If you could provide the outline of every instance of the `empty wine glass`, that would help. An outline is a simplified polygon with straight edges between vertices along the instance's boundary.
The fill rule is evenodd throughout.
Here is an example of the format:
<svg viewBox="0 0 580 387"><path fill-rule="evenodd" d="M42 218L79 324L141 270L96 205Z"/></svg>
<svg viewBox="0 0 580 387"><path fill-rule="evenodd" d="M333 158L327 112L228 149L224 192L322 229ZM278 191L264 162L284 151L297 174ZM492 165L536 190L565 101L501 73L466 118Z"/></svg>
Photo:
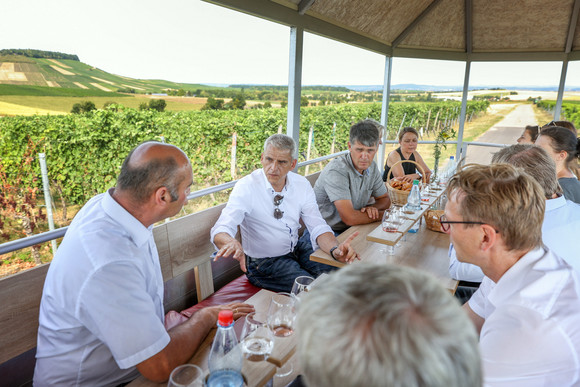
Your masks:
<svg viewBox="0 0 580 387"><path fill-rule="evenodd" d="M308 292L310 289L310 285L314 280L314 278L309 276L300 276L295 279L291 292L294 296L298 296L300 293L304 292Z"/></svg>
<svg viewBox="0 0 580 387"><path fill-rule="evenodd" d="M272 351L274 344L273 337L273 333L268 324L268 315L264 312L254 312L246 314L241 336L241 347L245 358L251 361L261 361L266 360Z"/></svg>
<svg viewBox="0 0 580 387"><path fill-rule="evenodd" d="M168 387L203 387L204 381L204 375L202 369L196 365L192 364L185 364L177 367L172 371L168 383Z"/></svg>

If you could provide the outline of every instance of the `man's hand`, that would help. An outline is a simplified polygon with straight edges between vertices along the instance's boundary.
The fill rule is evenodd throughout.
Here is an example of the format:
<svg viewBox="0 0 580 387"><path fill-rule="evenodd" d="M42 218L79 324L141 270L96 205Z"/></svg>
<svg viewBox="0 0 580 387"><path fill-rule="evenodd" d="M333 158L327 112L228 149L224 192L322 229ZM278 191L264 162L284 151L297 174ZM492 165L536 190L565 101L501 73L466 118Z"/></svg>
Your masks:
<svg viewBox="0 0 580 387"><path fill-rule="evenodd" d="M248 314L255 311L254 306L249 304L236 302L234 303L224 304L211 307L204 308L206 313L210 313L217 323L217 321L219 312L222 310L233 310L233 316L234 320L235 320Z"/></svg>
<svg viewBox="0 0 580 387"><path fill-rule="evenodd" d="M222 257L231 257L235 259L239 262L241 270L245 273L246 271L245 255L241 243L237 240L230 237L228 241L222 244L221 248L217 252L214 261Z"/></svg>
<svg viewBox="0 0 580 387"><path fill-rule="evenodd" d="M353 262L356 259L360 260L358 253L357 254L351 245L350 245L353 239L357 237L359 233L355 232L348 238L345 241L338 245L337 249L333 251L334 258L339 261L349 264Z"/></svg>
<svg viewBox="0 0 580 387"><path fill-rule="evenodd" d="M366 213L369 218L369 219L378 220L379 220L379 210L375 207L370 206L368 207L364 207L359 210L363 213Z"/></svg>

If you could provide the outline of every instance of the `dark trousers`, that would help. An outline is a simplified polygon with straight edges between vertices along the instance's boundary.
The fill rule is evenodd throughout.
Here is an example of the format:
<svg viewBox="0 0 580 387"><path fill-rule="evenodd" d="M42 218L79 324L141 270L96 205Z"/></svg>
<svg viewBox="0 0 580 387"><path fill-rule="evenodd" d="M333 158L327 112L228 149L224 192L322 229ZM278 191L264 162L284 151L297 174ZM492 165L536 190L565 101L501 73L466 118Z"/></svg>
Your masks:
<svg viewBox="0 0 580 387"><path fill-rule="evenodd" d="M300 276L310 276L315 278L324 273L335 270L338 268L309 260L313 251L308 230L301 236L294 251L282 256L262 258L253 258L246 255L247 278L253 285L277 292L290 292L296 278Z"/></svg>

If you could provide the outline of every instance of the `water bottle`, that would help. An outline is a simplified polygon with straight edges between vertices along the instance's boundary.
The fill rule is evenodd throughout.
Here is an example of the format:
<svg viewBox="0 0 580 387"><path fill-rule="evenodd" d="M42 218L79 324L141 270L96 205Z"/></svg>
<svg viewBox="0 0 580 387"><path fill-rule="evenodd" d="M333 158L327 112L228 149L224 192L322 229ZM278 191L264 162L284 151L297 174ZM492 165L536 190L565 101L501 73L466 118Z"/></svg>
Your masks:
<svg viewBox="0 0 580 387"><path fill-rule="evenodd" d="M450 156L450 158L448 162L447 169L446 168L447 175L446 180L448 180L456 173L457 165L454 159L454 156Z"/></svg>
<svg viewBox="0 0 580 387"><path fill-rule="evenodd" d="M419 185L419 181L417 180L413 180L413 185L407 200L407 208L410 210L415 211L419 211L421 208L421 199Z"/></svg>
<svg viewBox="0 0 580 387"><path fill-rule="evenodd" d="M244 381L241 373L242 363L243 362L241 348L238 342L236 334L234 330L233 313L231 310L223 310L219 312L217 326L218 327L211 349L208 362L210 373L207 385L209 387L239 387L243 386Z"/></svg>

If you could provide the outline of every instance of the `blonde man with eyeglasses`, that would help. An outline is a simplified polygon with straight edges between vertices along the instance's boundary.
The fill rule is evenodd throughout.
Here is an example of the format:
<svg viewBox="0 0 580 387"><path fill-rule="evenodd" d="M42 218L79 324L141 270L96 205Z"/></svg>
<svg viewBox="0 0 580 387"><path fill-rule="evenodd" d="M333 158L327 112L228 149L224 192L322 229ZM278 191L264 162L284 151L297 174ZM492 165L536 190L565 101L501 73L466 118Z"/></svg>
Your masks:
<svg viewBox="0 0 580 387"><path fill-rule="evenodd" d="M354 234L340 245L330 227L321 216L312 187L306 178L293 172L297 162L295 157L296 147L293 139L287 135L275 134L266 140L261 158L262 167L237 182L223 211L211 232L210 237L217 250L216 258L229 257L236 259L252 284L256 286L279 292L290 292L295 278L301 276L316 276L334 269L330 266L310 261L310 255L318 246L338 261L350 263L359 257L350 244L358 234ZM310 240L299 239L300 222L301 218L309 232ZM243 242L240 242L235 238L239 225Z"/></svg>
<svg viewBox="0 0 580 387"><path fill-rule="evenodd" d="M521 170L507 164L471 165L465 167L450 180L447 190L449 200L446 206L443 226L455 247L458 260L479 266L485 275L481 285L468 303L463 306L480 335L480 348L486 386L571 386L580 384L580 281L576 272L563 260L542 244L542 224L546 203L544 191L538 182Z"/></svg>

